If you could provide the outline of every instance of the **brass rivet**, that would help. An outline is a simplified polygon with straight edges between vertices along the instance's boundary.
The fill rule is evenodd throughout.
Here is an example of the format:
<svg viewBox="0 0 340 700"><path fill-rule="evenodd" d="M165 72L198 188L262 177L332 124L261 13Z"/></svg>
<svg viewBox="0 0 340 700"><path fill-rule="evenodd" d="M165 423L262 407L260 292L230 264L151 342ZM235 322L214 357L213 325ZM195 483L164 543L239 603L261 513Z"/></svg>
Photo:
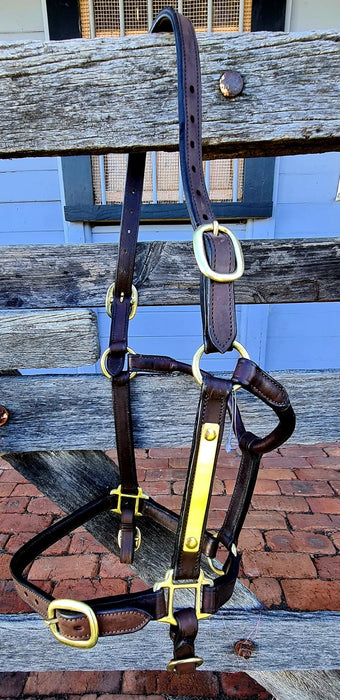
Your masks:
<svg viewBox="0 0 340 700"><path fill-rule="evenodd" d="M196 538L194 537L190 537L186 539L185 543L188 549L193 549L197 546L198 542Z"/></svg>
<svg viewBox="0 0 340 700"><path fill-rule="evenodd" d="M212 428L208 428L205 432L204 437L207 441L211 441L216 439L217 435L216 430Z"/></svg>
<svg viewBox="0 0 340 700"><path fill-rule="evenodd" d="M4 406L0 405L0 426L5 425L9 418L9 412Z"/></svg>

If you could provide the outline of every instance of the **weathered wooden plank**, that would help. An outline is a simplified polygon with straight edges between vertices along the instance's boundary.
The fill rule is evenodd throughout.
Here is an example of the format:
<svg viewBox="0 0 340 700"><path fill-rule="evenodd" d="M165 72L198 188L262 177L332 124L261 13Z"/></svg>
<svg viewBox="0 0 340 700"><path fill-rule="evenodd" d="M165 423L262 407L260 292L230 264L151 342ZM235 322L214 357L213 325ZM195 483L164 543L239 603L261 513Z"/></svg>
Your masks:
<svg viewBox="0 0 340 700"><path fill-rule="evenodd" d="M0 369L31 368L64 368L91 365L96 362L99 356L99 347L97 321L96 314L92 311L83 309L75 310L66 310L61 311L7 312L0 312Z"/></svg>
<svg viewBox="0 0 340 700"><path fill-rule="evenodd" d="M176 63L173 36L154 35L115 39L75 40L66 42L2 44L0 48L0 157L60 154L98 153L144 149L176 149L178 140L177 111ZM325 31L301 34L267 33L212 35L198 36L203 76L203 144L206 156L262 156L335 150L339 148L339 85L335 78L339 71L338 32ZM234 100L225 100L219 91L219 77L226 68L238 70L244 77L245 85L242 95Z"/></svg>
<svg viewBox="0 0 340 700"><path fill-rule="evenodd" d="M101 375L40 376L0 377L0 401L10 411L10 419L0 430L0 452L6 452L65 449L110 449L115 446L112 415L111 383ZM199 388L195 381L187 376L140 376L131 382L132 409L136 447L148 448L157 446L176 447L190 444L199 394ZM298 417L296 429L290 441L305 444L339 439L340 430L338 392L339 373L332 371L326 372L308 371L303 373L287 372L273 374L287 389ZM239 392L237 398L246 426L261 436L275 425L275 418L269 409L244 392ZM229 425L227 421L224 438L228 437ZM157 396L157 415L155 415L155 396ZM34 411L31 403L34 395Z"/></svg>
<svg viewBox="0 0 340 700"><path fill-rule="evenodd" d="M340 613L317 612L313 613L297 613L261 610L247 611L234 609L224 611L200 623L196 646L197 654L204 656L204 670L260 672L264 671L262 681L264 686L268 670L320 669L324 671L336 668L340 660L339 645L333 644L332 639L339 637ZM138 633L117 638L101 639L93 649L85 651L66 648L55 640L37 615L0 616L1 644L0 657L1 667L9 671L41 671L66 669L89 670L164 669L171 656L171 644L168 638L168 626L153 622ZM241 638L247 637L248 631L256 649L247 661L234 653L234 644ZM340 690L340 678L332 675L327 678L332 679L331 691ZM337 698L340 696L321 694L318 698ZM303 638L303 644L297 644L297 640Z"/></svg>
<svg viewBox="0 0 340 700"><path fill-rule="evenodd" d="M0 268L0 308L5 309L25 308L100 307L104 305L106 290L113 278L117 259L117 246L113 244L53 246L2 246ZM266 303L332 301L340 300L340 238L321 239L255 240L242 242L245 260L245 274L235 285L237 303ZM139 291L139 304L146 305L199 304L199 290L200 276L190 242L164 242L138 243L134 279Z"/></svg>
<svg viewBox="0 0 340 700"><path fill-rule="evenodd" d="M321 669L318 671L309 670L308 672L288 671L280 671L276 672L250 671L249 675L266 687L267 690L273 694L276 700L319 700L322 698L327 698L327 700L338 700L340 693L340 678L339 671L326 671Z"/></svg>

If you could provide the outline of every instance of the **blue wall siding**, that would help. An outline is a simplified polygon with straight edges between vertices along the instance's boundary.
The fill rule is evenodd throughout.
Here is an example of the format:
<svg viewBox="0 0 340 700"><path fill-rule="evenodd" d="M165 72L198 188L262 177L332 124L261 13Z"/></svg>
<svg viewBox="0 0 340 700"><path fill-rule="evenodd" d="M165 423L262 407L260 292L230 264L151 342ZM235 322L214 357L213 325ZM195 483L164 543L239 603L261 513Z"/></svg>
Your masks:
<svg viewBox="0 0 340 700"><path fill-rule="evenodd" d="M28 158L25 159L0 160L0 244L33 244L37 243L48 244L64 243L64 223L61 203L58 167L56 158Z"/></svg>

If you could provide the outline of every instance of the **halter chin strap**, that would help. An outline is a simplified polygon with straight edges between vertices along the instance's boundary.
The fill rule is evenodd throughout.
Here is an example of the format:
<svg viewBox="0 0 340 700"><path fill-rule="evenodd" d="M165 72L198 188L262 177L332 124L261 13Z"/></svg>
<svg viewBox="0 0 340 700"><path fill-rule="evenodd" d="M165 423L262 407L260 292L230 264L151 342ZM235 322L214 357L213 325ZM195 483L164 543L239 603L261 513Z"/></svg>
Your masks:
<svg viewBox="0 0 340 700"><path fill-rule="evenodd" d="M237 342L233 282L243 274L243 258L240 246L234 234L215 220L205 183L201 146L201 84L198 50L195 33L190 21L167 7L155 20L150 32L172 31L175 36L178 73L179 150L185 199L194 230L194 252L201 274L201 305L203 325L203 344L197 353L193 367L165 356L136 355L128 346L128 326L137 309L138 292L133 286L133 273L138 233L145 165L145 153L129 154L115 281L108 290L106 309L111 318L109 345L103 355L101 364L104 374L111 379L118 462L121 484L108 494L84 506L42 532L23 546L12 558L11 571L18 593L32 608L42 615L54 636L63 643L81 648L93 647L99 636L126 634L141 629L152 619L168 624L175 653L167 668L181 673L191 672L204 661L196 656L194 646L199 621L214 613L231 598L238 573L239 560L237 542L251 499L262 454L280 446L294 430L295 416L284 388L257 366ZM120 520L119 541L121 562L130 563L142 542L138 520L144 518L156 521L176 535L171 565L163 579L146 591L85 601L65 599L57 600L27 580L23 572L33 559L65 535L107 509ZM201 387L181 512L179 516L157 503L141 490L137 480L130 401L130 381L140 371L145 372L193 374ZM242 455L234 490L227 513L219 531L214 535L206 530L212 487L227 414L230 418ZM264 437L258 437L246 429L235 400L235 391L241 387L251 393L274 411L278 419L277 427ZM198 358L202 353L225 352L237 347L242 355L230 380L219 378L198 369ZM188 588L194 595L194 606L176 609L176 591ZM212 562L220 545L225 546L227 557L221 569ZM202 555L206 557L215 576L206 577L201 566ZM124 369L126 355L129 365Z"/></svg>

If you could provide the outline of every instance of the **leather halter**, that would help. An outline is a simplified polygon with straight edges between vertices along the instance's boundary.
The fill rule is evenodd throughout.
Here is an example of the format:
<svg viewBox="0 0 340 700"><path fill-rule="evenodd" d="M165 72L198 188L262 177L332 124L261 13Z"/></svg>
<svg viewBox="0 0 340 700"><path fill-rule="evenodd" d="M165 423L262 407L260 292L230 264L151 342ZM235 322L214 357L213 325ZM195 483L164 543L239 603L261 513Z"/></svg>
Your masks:
<svg viewBox="0 0 340 700"><path fill-rule="evenodd" d="M112 379L113 401L118 461L121 479L120 487L79 509L42 532L23 546L11 559L11 572L19 595L44 618L54 635L65 644L86 648L92 647L100 636L125 634L140 629L153 619L169 623L175 653L167 668L181 673L191 672L203 662L195 653L194 644L200 619L215 613L231 597L238 573L239 560L237 541L249 507L262 455L282 444L294 431L295 417L286 392L281 385L245 356L240 358L230 380L222 379L205 372L200 373L201 388L181 513L177 515L144 494L138 483L135 461L129 389L131 373L192 373L192 367L168 357L131 354L128 348L128 329L133 293L133 272L138 233L146 153L130 153L128 163L116 276L109 309L112 318L108 350L104 354L103 363L104 373ZM201 149L201 86L198 49L195 33L189 20L167 7L155 20L150 32L174 31L178 70L179 145L182 178L187 207L196 237L201 278L201 299L204 351L223 353L232 349L236 335L236 327L233 282L240 252L233 236L216 222L205 185ZM146 591L85 601L57 600L27 580L23 573L27 565L47 548L71 531L107 509L120 516L120 560L130 564L140 540L137 522L139 517L151 518L177 534L171 565L164 579ZM234 490L223 524L215 536L205 531L214 475L222 438L226 412L230 418L242 455ZM240 386L270 407L278 417L277 427L262 439L246 429L234 398L234 390ZM173 603L174 592L182 587L195 592L195 607L175 609ZM220 544L227 549L227 559L219 571L212 562ZM201 557L207 556L217 577L209 580L201 570ZM124 369L125 358L128 353L128 368Z"/></svg>

